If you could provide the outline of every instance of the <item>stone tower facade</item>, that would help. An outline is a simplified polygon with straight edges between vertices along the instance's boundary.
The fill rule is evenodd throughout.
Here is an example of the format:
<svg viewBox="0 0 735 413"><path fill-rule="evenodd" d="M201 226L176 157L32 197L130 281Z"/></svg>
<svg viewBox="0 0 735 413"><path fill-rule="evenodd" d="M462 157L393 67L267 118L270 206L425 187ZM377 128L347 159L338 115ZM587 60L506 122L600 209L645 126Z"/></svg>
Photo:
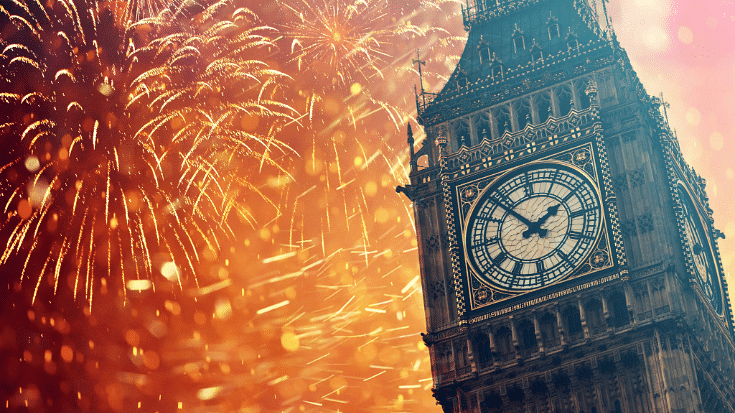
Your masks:
<svg viewBox="0 0 735 413"><path fill-rule="evenodd" d="M597 14L585 0L475 0L462 11L468 39L459 63L440 93L423 93L417 97L419 119L427 138L416 149L409 126L411 184L400 188L414 203L427 325L424 340L430 351L436 399L445 412L579 412L592 413L735 412L735 346L732 315L717 240L722 234L714 227L703 180L684 161L675 135L668 127L661 101L648 95L612 32L601 24Z"/></svg>

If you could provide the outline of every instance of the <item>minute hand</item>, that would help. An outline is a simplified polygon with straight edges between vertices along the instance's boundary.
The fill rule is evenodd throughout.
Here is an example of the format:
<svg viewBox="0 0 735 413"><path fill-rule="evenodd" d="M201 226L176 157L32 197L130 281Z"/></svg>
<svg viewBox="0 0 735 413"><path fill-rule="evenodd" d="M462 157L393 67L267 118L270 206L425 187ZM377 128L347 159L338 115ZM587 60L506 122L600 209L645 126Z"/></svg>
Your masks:
<svg viewBox="0 0 735 413"><path fill-rule="evenodd" d="M516 218L529 228L531 228L533 224L532 222L521 215L508 206L498 199L493 197L491 200L492 201L507 211L508 213Z"/></svg>

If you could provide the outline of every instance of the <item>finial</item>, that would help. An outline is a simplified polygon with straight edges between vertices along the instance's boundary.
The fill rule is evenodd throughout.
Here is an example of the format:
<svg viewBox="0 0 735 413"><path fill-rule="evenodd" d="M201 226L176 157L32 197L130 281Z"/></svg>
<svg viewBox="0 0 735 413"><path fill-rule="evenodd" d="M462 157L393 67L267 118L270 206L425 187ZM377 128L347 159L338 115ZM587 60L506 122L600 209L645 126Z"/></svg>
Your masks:
<svg viewBox="0 0 735 413"><path fill-rule="evenodd" d="M441 135L436 138L435 143L440 149L440 156L445 156L446 154L447 139L445 136Z"/></svg>
<svg viewBox="0 0 735 413"><path fill-rule="evenodd" d="M663 109L664 114L667 124L669 121L667 111L667 110L670 106L670 104L669 103L665 101L664 97L663 92L659 95L661 96L658 98L661 105Z"/></svg>
<svg viewBox="0 0 735 413"><path fill-rule="evenodd" d="M596 82L593 80L588 81L588 85L585 90L585 94L589 97L590 103L593 106L598 106L599 104L597 97L598 99L598 90L596 86Z"/></svg>
<svg viewBox="0 0 735 413"><path fill-rule="evenodd" d="M425 92L424 90L423 79L422 70L421 66L426 64L426 62L421 60L420 57L419 49L416 50L417 56L417 58L412 60L413 64L418 64L418 70L420 77L420 84L421 92L422 96Z"/></svg>
<svg viewBox="0 0 735 413"><path fill-rule="evenodd" d="M415 157L414 144L414 140L413 135L412 128L410 123L408 123L407 128L407 142L409 146L410 156L410 164L411 172L415 172L418 168L417 165L417 161Z"/></svg>

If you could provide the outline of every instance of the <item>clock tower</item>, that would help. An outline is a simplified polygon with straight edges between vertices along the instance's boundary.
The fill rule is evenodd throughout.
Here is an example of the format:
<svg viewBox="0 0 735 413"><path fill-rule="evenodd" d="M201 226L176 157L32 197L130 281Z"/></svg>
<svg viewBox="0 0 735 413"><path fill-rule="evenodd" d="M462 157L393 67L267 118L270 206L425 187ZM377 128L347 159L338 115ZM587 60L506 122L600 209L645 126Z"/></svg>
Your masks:
<svg viewBox="0 0 735 413"><path fill-rule="evenodd" d="M683 159L678 143L661 112L663 102L648 95L612 31L601 24L595 9L584 0L470 0L462 14L468 40L457 67L439 94L423 93L417 97L418 119L427 136L416 148L409 125L410 185L397 188L412 200L415 212L427 327L424 340L431 354L434 396L445 412L559 412L592 413L735 412L735 346L732 315L717 242L722 233L714 227L703 180Z"/></svg>

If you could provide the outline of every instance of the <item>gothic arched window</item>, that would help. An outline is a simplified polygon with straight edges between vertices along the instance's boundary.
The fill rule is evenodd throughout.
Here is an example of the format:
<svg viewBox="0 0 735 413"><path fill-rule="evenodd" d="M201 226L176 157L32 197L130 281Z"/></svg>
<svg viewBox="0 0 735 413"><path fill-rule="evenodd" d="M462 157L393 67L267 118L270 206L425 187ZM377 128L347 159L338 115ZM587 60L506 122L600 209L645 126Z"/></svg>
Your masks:
<svg viewBox="0 0 735 413"><path fill-rule="evenodd" d="M495 128L497 132L497 137L501 137L506 131L511 132L511 124L510 111L507 105L503 105L495 109L493 116L495 124Z"/></svg>
<svg viewBox="0 0 735 413"><path fill-rule="evenodd" d="M453 150L457 150L464 144L466 145L469 141L470 137L470 133L469 120L467 117L463 117L456 120L451 123L452 138L451 141L450 146Z"/></svg>
<svg viewBox="0 0 735 413"><path fill-rule="evenodd" d="M480 64L489 64L491 61L492 56L489 47L483 44L482 43L479 47L478 45L479 52Z"/></svg>
<svg viewBox="0 0 735 413"><path fill-rule="evenodd" d="M598 334L602 332L606 329L602 305L599 300L595 299L591 299L585 307L585 312L588 325L592 334Z"/></svg>
<svg viewBox="0 0 735 413"><path fill-rule="evenodd" d="M514 111L518 128L518 130L523 130L527 125L531 123L531 112L530 99L526 98L522 98L517 100L514 104Z"/></svg>
<svg viewBox="0 0 735 413"><path fill-rule="evenodd" d="M570 305L564 310L563 315L564 320L566 329L570 339L576 339L580 337L583 333L579 309L576 305Z"/></svg>
<svg viewBox="0 0 735 413"><path fill-rule="evenodd" d="M472 117L472 122L474 133L474 142L477 143L482 142L483 139L487 138L488 140L491 139L491 116L489 111L485 111L474 114Z"/></svg>
<svg viewBox="0 0 735 413"><path fill-rule="evenodd" d="M516 23L516 25L512 37L514 48L515 53L519 53L518 52L526 49L525 45L525 41L523 33L520 29Z"/></svg>
<svg viewBox="0 0 735 413"><path fill-rule="evenodd" d="M439 381L446 380L453 378L454 376L451 343L444 343L442 344L438 344L435 349L435 354L437 375L439 376Z"/></svg>
<svg viewBox="0 0 735 413"><path fill-rule="evenodd" d="M553 115L553 111L551 103L551 97L549 92L545 91L537 94L534 97L534 104L537 116L538 123L544 123L547 119Z"/></svg>
<svg viewBox="0 0 735 413"><path fill-rule="evenodd" d="M568 85L562 85L554 91L555 95L556 104L558 109L558 116L564 116L568 115L573 105L573 95L571 89Z"/></svg>
<svg viewBox="0 0 735 413"><path fill-rule="evenodd" d="M491 76L493 81L497 81L503 79L503 68L502 61L493 53L492 57L490 61L491 71Z"/></svg>
<svg viewBox="0 0 735 413"><path fill-rule="evenodd" d="M557 321L555 315L547 312L541 316L540 320L540 325L542 341L545 348L551 348L560 345L557 328Z"/></svg>
<svg viewBox="0 0 735 413"><path fill-rule="evenodd" d="M496 343L496 350L501 360L506 361L513 359L513 354L512 333L508 327L503 326L497 330L494 336Z"/></svg>
<svg viewBox="0 0 735 413"><path fill-rule="evenodd" d="M587 93L587 89L589 85L590 80L586 79L576 82L576 94L580 104L578 108L580 110L589 108L591 103L589 96Z"/></svg>
<svg viewBox="0 0 735 413"><path fill-rule="evenodd" d="M454 352L456 357L455 362L456 370L458 375L462 375L468 373L471 369L469 358L469 354L467 346L467 339L461 339L454 342Z"/></svg>
<svg viewBox="0 0 735 413"><path fill-rule="evenodd" d="M538 343L537 343L534 325L530 320L523 320L519 325L519 330L521 338L521 346L526 356L538 352Z"/></svg>
<svg viewBox="0 0 735 413"><path fill-rule="evenodd" d="M659 284L651 286L652 298L654 313L654 315L659 315L668 312L669 310L668 302L666 298L666 289L664 284L659 283Z"/></svg>
<svg viewBox="0 0 735 413"><path fill-rule="evenodd" d="M614 291L608 298L608 302L612 309L613 322L615 327L618 328L628 325L630 322L625 295L619 291Z"/></svg>
<svg viewBox="0 0 735 413"><path fill-rule="evenodd" d="M473 336L473 348L476 355L476 358L480 368L485 368L489 366L492 362L491 355L491 351L489 339L488 334L483 332L479 332Z"/></svg>
<svg viewBox="0 0 735 413"><path fill-rule="evenodd" d="M542 64L544 60L542 50L536 43L534 38L530 51L531 57L531 62L534 64Z"/></svg>
<svg viewBox="0 0 735 413"><path fill-rule="evenodd" d="M568 50L571 53L575 53L579 51L579 43L577 37L574 33L570 33L566 38L566 42Z"/></svg>
<svg viewBox="0 0 735 413"><path fill-rule="evenodd" d="M646 284L640 284L635 291L637 291L635 295L637 307L638 307L638 316L639 320L644 320L651 317L651 305L647 288Z"/></svg>
<svg viewBox="0 0 735 413"><path fill-rule="evenodd" d="M552 16L551 15L547 22L547 30L549 38L549 40L553 40L560 37L560 33L559 29L558 20Z"/></svg>

